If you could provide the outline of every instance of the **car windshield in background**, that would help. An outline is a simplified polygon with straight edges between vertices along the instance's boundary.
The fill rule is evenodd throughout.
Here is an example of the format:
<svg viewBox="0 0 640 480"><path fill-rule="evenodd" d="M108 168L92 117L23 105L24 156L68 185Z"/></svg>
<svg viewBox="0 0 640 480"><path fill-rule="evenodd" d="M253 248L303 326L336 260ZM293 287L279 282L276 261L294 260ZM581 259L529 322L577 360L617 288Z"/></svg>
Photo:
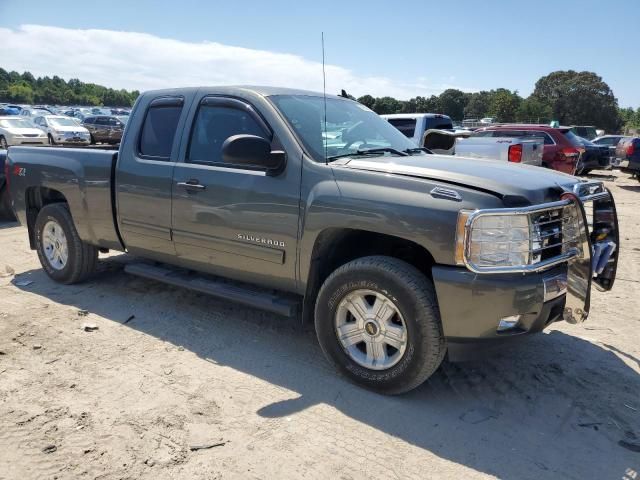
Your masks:
<svg viewBox="0 0 640 480"><path fill-rule="evenodd" d="M584 140L577 136L574 132L570 130L565 130L567 131L562 131L563 134L569 141L573 146L577 146L579 147L584 146L583 141Z"/></svg>
<svg viewBox="0 0 640 480"><path fill-rule="evenodd" d="M50 124L55 127L74 127L79 126L77 122L70 118L50 118L49 121Z"/></svg>
<svg viewBox="0 0 640 480"><path fill-rule="evenodd" d="M23 119L4 119L0 121L0 126L7 128L34 128L33 124L27 120Z"/></svg>
<svg viewBox="0 0 640 480"><path fill-rule="evenodd" d="M126 124L129 118L128 116L123 115L119 115L115 117L122 122L124 124Z"/></svg>
<svg viewBox="0 0 640 480"><path fill-rule="evenodd" d="M326 98L326 130L324 119L325 98L319 96L299 95L276 95L269 98L283 115L312 157L318 161L325 161L325 150L327 159L354 154L364 150L384 148L400 151L415 149L415 145L391 124L363 105L351 100L332 98Z"/></svg>

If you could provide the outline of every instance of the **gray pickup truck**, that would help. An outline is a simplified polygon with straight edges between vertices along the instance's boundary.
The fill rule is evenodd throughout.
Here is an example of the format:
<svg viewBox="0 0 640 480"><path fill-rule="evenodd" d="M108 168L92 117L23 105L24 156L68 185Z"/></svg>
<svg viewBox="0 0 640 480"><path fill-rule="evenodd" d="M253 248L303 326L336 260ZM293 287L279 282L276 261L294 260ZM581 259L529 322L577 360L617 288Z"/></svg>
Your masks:
<svg viewBox="0 0 640 480"><path fill-rule="evenodd" d="M510 339L540 331L554 321L580 322L587 318L592 284L605 291L612 287L616 272L619 240L614 200L603 185L540 168L476 159L455 161L418 148L398 130L363 105L344 98L294 90L263 87L219 87L151 91L139 96L128 123L119 150L10 147L6 171L12 205L48 275L56 281L69 284L87 279L95 270L99 251L128 251L135 260L125 266L128 272L314 322L319 342L328 359L351 380L382 393L397 394L417 387L435 371L447 354L455 358L459 346Z"/></svg>

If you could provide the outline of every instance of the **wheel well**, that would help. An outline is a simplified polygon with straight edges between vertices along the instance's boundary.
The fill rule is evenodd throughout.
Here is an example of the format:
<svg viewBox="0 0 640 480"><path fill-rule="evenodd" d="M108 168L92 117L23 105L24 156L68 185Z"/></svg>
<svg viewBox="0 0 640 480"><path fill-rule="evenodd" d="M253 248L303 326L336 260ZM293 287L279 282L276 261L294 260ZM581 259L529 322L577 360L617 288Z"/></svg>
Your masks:
<svg viewBox="0 0 640 480"><path fill-rule="evenodd" d="M414 242L398 237L369 231L350 229L330 229L322 232L317 239L314 246L304 302L303 322L312 319L317 293L328 276L339 267L357 258L374 255L384 255L400 259L414 266L428 278L432 277L431 268L434 263L432 255L422 246Z"/></svg>
<svg viewBox="0 0 640 480"><path fill-rule="evenodd" d="M59 191L45 187L30 187L26 190L25 201L27 220L28 235L31 249L35 249L35 222L38 214L44 206L55 203L67 203L66 197Z"/></svg>

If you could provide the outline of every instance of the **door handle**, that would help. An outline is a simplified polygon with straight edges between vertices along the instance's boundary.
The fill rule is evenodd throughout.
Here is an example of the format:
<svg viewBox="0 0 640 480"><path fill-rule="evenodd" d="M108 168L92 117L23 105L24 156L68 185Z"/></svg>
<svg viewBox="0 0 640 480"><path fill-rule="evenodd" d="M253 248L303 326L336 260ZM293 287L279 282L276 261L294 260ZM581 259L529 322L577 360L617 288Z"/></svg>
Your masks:
<svg viewBox="0 0 640 480"><path fill-rule="evenodd" d="M200 184L198 180L193 179L186 182L179 182L178 181L177 186L182 187L188 190L202 190L207 189L205 185Z"/></svg>

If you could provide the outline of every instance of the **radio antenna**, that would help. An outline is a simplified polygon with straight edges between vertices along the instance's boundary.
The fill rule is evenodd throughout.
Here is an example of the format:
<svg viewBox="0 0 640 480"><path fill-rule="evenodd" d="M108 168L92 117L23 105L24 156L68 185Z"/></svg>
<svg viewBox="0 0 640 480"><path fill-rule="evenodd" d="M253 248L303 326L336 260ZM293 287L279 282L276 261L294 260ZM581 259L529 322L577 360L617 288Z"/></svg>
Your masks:
<svg viewBox="0 0 640 480"><path fill-rule="evenodd" d="M327 140L327 114L326 85L325 62L324 32L321 33L322 53L322 61L323 83L323 88L324 110L324 134L322 139L324 147L325 155L325 164L328 165Z"/></svg>

